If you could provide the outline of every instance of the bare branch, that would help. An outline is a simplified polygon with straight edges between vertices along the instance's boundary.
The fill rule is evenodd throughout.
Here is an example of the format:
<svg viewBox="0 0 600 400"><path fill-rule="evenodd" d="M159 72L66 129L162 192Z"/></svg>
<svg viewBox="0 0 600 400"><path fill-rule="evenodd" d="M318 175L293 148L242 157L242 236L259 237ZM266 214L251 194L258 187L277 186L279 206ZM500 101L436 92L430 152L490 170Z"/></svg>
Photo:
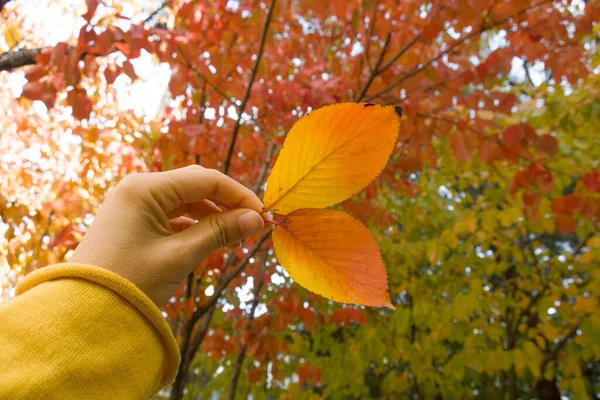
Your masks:
<svg viewBox="0 0 600 400"><path fill-rule="evenodd" d="M364 96L375 78L379 73L379 68L382 62L387 50L390 43L391 37L391 31L387 36L380 54L374 68L372 70L370 67L370 63L367 58L367 64L371 72L369 77L356 101L360 101Z"/></svg>
<svg viewBox="0 0 600 400"><path fill-rule="evenodd" d="M171 396L171 400L178 400L182 398L184 386L187 380L186 375L190 364L194 356L202 342L209 326L216 308L216 304L224 291L232 280L245 268L252 258L261 247L264 242L271 234L271 229L261 236L243 260L238 264L233 272L229 274L225 274L226 266L223 273L220 278L214 293L208 301L203 305L197 308L187 322L186 327L183 333L180 349L181 360L176 380L173 385ZM192 333L196 324L200 320L199 325L191 340Z"/></svg>
<svg viewBox="0 0 600 400"><path fill-rule="evenodd" d="M0 55L0 71L10 71L17 68L29 65L32 65L36 63L36 56L42 51L41 47L36 49L23 49L15 51L7 52Z"/></svg>
<svg viewBox="0 0 600 400"><path fill-rule="evenodd" d="M15 69L29 65L33 65L36 64L36 57L44 48L36 48L34 49L22 49L14 51L11 51L0 54L0 71L11 71ZM167 6L167 2L163 2L160 7L149 15L143 22L144 24L149 22L161 11ZM11 0L0 0L0 11L4 5ZM67 53L75 47L71 46L67 49ZM81 58L85 55L89 53L83 53ZM114 48L111 52L116 50Z"/></svg>
<svg viewBox="0 0 600 400"><path fill-rule="evenodd" d="M245 110L258 69L262 56L267 34L276 0L271 0L271 1L261 35L261 37L256 59L248 84L238 111L238 117L232 133L231 139L224 164L224 173L228 174L233 153L236 141L241 125L242 116Z"/></svg>
<svg viewBox="0 0 600 400"><path fill-rule="evenodd" d="M274 151L276 147L274 143L270 142L268 146L267 156L263 164L262 169L256 182L254 189L254 193L258 195L265 180L271 161L273 157Z"/></svg>
<svg viewBox="0 0 600 400"><path fill-rule="evenodd" d="M377 93L367 98L366 101L372 100L392 90L408 79L418 74L465 42L470 39L484 32L499 26L518 16L547 3L552 2L552 0L544 0L522 9L516 13L499 21L494 22L490 25L482 24L481 28L473 31L455 42L444 51L439 54L425 63L417 66L390 85Z"/></svg>
<svg viewBox="0 0 600 400"><path fill-rule="evenodd" d="M250 313L248 319L248 323L245 330L247 332L251 332L252 330L251 324L255 317L256 309L260 301L260 293L264 283L264 276L267 268L266 263L268 256L268 252L265 252L261 264L258 281L253 294L253 300ZM229 400L235 400L235 396L240 374L247 351L247 343L244 343L241 348L235 363L230 386L228 397Z"/></svg>

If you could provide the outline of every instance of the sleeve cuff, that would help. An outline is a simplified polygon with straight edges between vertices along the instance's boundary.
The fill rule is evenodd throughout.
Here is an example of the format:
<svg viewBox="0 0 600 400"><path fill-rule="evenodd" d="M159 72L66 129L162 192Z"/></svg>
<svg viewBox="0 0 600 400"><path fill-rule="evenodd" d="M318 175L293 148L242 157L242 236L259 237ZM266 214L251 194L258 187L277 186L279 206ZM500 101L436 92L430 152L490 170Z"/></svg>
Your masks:
<svg viewBox="0 0 600 400"><path fill-rule="evenodd" d="M16 286L16 295L20 295L45 282L58 279L77 279L86 280L102 286L116 293L140 312L153 326L163 341L165 352L165 362L163 366L162 387L170 385L175 379L180 361L180 353L175 339L168 324L155 304L139 289L133 283L118 275L102 268L83 264L65 263L42 268L31 273Z"/></svg>

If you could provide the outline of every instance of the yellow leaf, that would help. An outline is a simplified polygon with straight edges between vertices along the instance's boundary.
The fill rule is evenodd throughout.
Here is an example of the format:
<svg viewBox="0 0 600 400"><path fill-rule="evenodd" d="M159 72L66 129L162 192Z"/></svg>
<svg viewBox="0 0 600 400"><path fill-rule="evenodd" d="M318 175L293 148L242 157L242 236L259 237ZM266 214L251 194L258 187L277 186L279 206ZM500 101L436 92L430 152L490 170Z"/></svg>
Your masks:
<svg viewBox="0 0 600 400"><path fill-rule="evenodd" d="M586 246L592 248L600 248L600 236L594 236L589 239L588 240Z"/></svg>
<svg viewBox="0 0 600 400"><path fill-rule="evenodd" d="M269 177L264 199L265 209L286 215L300 208L324 208L345 200L368 185L384 168L393 149L399 132L401 119L399 110L392 106L369 105L362 103L342 103L323 107L314 111L297 121L288 134L280 154Z"/></svg>
<svg viewBox="0 0 600 400"><path fill-rule="evenodd" d="M3 30L3 34L5 42L9 50L14 48L14 47L18 45L20 38L17 31L14 27L10 27L6 28L6 26Z"/></svg>
<svg viewBox="0 0 600 400"><path fill-rule="evenodd" d="M488 121L493 120L495 115L493 111L485 110L478 110L477 113L477 115L480 119Z"/></svg>
<svg viewBox="0 0 600 400"><path fill-rule="evenodd" d="M580 262L583 264L587 264L595 260L595 254L591 252L587 252L583 254L582 254L580 258Z"/></svg>
<svg viewBox="0 0 600 400"><path fill-rule="evenodd" d="M334 301L372 306L383 306L393 309L388 293L386 271L376 242L362 223L343 212L332 210L305 209L295 211L287 217L287 221L274 228L272 238L279 262L297 283L309 290Z"/></svg>

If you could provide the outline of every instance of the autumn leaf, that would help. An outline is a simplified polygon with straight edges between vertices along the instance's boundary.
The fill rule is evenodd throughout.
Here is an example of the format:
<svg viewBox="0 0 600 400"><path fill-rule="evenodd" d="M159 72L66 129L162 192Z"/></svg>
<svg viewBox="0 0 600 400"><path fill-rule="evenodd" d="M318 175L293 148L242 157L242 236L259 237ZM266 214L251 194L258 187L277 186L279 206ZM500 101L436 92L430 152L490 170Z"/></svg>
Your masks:
<svg viewBox="0 0 600 400"><path fill-rule="evenodd" d="M576 227L576 222L574 218L570 215L564 214L560 214L562 215L558 215L555 221L555 227L557 231L562 233L567 234L574 232Z"/></svg>
<svg viewBox="0 0 600 400"><path fill-rule="evenodd" d="M553 200L552 205L552 209L553 213L558 214L570 214L578 209L579 203L576 197L573 194L565 196Z"/></svg>
<svg viewBox="0 0 600 400"><path fill-rule="evenodd" d="M287 220L273 229L273 241L278 258L281 264L296 282L307 289L334 301L372 306L382 306L394 309L388 294L386 271L377 244L364 225L344 212L333 210L302 209L295 211L287 216Z"/></svg>
<svg viewBox="0 0 600 400"><path fill-rule="evenodd" d="M588 190L596 192L600 192L600 175L596 172L590 172L586 174L585 174L582 179L584 184L588 189Z"/></svg>
<svg viewBox="0 0 600 400"><path fill-rule="evenodd" d="M469 161L473 153L473 151L469 146L465 138L464 134L457 133L449 137L449 142L454 151L455 156L458 161L463 163Z"/></svg>
<svg viewBox="0 0 600 400"><path fill-rule="evenodd" d="M264 200L266 210L275 211L280 214L286 214L302 208L324 208L345 200L365 187L380 173L385 166L394 146L400 128L401 114L395 107L374 105L359 103L343 103L323 107L310 113L297 121L289 132L279 156L269 177Z"/></svg>

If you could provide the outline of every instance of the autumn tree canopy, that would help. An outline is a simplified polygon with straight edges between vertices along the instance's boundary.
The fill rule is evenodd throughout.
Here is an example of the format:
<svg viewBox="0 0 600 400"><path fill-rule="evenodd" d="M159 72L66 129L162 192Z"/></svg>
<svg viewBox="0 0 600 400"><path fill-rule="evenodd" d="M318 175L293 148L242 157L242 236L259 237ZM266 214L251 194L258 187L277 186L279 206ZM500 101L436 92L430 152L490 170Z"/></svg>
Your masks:
<svg viewBox="0 0 600 400"><path fill-rule="evenodd" d="M0 278L3 301L10 301L15 284L28 271L67 259L90 224L107 191L129 172L168 170L195 163L223 171L264 197L265 184L287 133L299 118L322 106L346 101L401 106L405 117L386 168L366 189L335 207L366 223L381 249L394 310L339 304L305 290L288 275L274 254L270 230L245 242L240 250L215 252L190 275L163 310L180 344L183 361L175 385L160 395L166 398L303 398L526 399L591 398L600 394L600 233L600 58L599 54L600 4L592 0L290 0L46 1L0 0L0 127Z"/></svg>

